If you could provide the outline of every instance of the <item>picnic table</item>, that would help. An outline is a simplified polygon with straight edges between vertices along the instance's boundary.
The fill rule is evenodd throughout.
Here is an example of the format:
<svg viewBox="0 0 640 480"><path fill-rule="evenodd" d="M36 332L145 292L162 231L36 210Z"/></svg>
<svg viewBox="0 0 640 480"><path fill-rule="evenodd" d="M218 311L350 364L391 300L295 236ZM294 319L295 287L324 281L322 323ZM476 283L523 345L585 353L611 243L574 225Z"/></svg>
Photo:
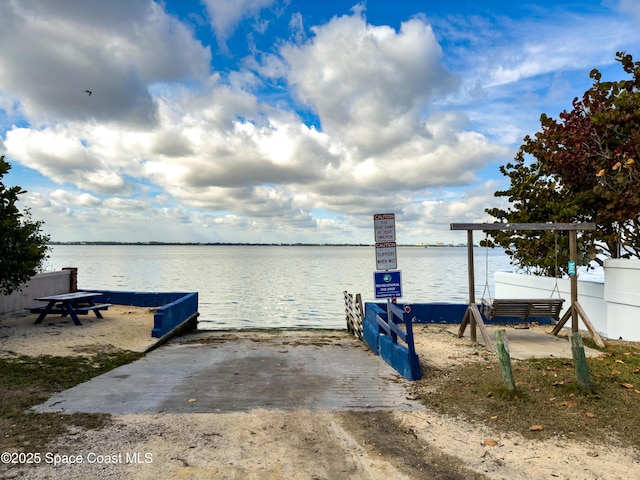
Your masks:
<svg viewBox="0 0 640 480"><path fill-rule="evenodd" d="M30 308L31 313L40 313L34 324L40 324L46 316L53 313L62 315L63 317L69 315L76 325L82 325L77 315L87 314L90 310L99 318L104 318L100 311L109 309L107 308L113 304L95 304L94 298L103 295L98 292L80 292L74 292L37 298L36 301L46 302L46 305Z"/></svg>

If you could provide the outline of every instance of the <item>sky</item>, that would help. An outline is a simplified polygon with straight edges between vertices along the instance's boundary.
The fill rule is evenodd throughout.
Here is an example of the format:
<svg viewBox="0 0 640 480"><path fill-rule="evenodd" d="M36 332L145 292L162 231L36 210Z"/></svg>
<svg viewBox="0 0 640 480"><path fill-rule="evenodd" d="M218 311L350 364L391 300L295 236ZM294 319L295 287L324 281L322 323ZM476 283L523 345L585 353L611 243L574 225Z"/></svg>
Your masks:
<svg viewBox="0 0 640 480"><path fill-rule="evenodd" d="M20 200L54 241L313 243L374 243L373 214L395 213L397 243L466 242L464 232L450 231L450 223L492 221L484 209L507 205L493 193L510 185L498 168L513 159L525 136L537 133L541 113L556 118L591 86L590 71L597 67L606 81L626 78L614 56L621 50L640 58L640 0L524 1L339 0L1 0L0 9L0 153L13 166L3 182L26 189Z"/></svg>

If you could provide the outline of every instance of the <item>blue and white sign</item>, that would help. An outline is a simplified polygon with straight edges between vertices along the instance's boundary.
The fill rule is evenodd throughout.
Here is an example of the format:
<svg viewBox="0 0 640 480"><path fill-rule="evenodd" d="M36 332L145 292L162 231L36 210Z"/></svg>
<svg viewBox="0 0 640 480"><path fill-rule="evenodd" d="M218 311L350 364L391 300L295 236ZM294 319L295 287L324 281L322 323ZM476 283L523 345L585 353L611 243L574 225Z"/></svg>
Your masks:
<svg viewBox="0 0 640 480"><path fill-rule="evenodd" d="M401 276L401 271L386 271L384 272L374 272L374 276L375 298L397 298L402 297Z"/></svg>

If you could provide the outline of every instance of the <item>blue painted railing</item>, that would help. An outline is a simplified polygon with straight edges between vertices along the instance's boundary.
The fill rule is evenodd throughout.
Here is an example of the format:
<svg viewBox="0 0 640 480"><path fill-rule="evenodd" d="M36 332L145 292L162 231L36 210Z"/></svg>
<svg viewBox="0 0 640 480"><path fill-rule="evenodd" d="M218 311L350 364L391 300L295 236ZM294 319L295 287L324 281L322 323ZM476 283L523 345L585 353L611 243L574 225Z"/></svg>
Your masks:
<svg viewBox="0 0 640 480"><path fill-rule="evenodd" d="M198 292L191 292L174 301L159 308L154 315L154 327L152 331L152 337L159 338L181 326L184 323L194 318L198 313Z"/></svg>
<svg viewBox="0 0 640 480"><path fill-rule="evenodd" d="M185 326L189 322L195 322L198 314L198 292L141 292L119 291L85 290L102 293L102 297L97 297L97 302L144 307L157 307L154 317L154 327L151 333L152 338L160 338Z"/></svg>
<svg viewBox="0 0 640 480"><path fill-rule="evenodd" d="M468 307L468 304L459 304L440 302L432 303L398 303L397 305L402 308L409 308L411 317L414 324L460 324ZM488 324L518 324L523 322L519 317L500 317L492 322L483 316L483 320ZM551 325L554 323L552 318L544 317L530 317L529 322L537 322L542 325ZM376 304L381 308L386 308L386 304L380 303Z"/></svg>
<svg viewBox="0 0 640 480"><path fill-rule="evenodd" d="M421 375L418 356L415 351L413 335L412 322L405 313L403 308L395 304L390 304L391 319L386 310L374 303L365 303L365 316L363 324L363 339L372 351L377 354L399 373L409 380L419 380ZM398 343L400 339L404 344ZM404 325L404 329L398 325Z"/></svg>

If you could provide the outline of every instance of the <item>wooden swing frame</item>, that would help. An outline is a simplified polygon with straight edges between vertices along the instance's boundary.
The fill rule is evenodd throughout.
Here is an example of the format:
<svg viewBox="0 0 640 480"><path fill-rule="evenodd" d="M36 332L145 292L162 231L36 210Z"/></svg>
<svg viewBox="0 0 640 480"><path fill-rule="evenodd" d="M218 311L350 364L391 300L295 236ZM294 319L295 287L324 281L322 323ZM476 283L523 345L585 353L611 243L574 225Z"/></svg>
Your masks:
<svg viewBox="0 0 640 480"><path fill-rule="evenodd" d="M473 231L477 230L486 231L504 231L508 230L531 231L569 231L569 239L570 261L577 262L577 231L596 230L596 223L455 223L450 225L450 230L467 230L469 303L458 332L458 338L463 336L467 325L470 325L470 334L472 342L477 342L477 336L476 329L479 328L486 347L495 352L495 347L489 336L475 299L475 283ZM571 304L561 319L555 326L551 333L555 336L571 317L572 323L572 332L578 332L578 323L580 317L597 345L603 347L604 343L590 321L586 313L578 301L578 284L576 275L570 275L571 297Z"/></svg>

